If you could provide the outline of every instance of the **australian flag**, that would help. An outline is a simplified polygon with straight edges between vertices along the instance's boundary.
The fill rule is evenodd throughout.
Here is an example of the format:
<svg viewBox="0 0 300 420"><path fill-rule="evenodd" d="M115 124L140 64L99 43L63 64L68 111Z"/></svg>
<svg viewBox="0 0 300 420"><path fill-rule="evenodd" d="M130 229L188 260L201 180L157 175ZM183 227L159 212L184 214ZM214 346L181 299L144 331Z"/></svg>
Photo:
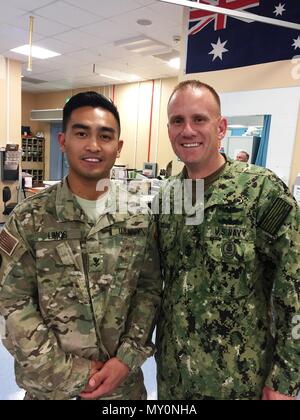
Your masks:
<svg viewBox="0 0 300 420"><path fill-rule="evenodd" d="M270 62L288 60L300 54L300 31L258 22L235 18L202 10L191 9L189 19L188 41L186 70L187 74L220 70L241 67ZM300 24L300 0L202 0L197 2L241 11L245 11L264 16Z"/></svg>

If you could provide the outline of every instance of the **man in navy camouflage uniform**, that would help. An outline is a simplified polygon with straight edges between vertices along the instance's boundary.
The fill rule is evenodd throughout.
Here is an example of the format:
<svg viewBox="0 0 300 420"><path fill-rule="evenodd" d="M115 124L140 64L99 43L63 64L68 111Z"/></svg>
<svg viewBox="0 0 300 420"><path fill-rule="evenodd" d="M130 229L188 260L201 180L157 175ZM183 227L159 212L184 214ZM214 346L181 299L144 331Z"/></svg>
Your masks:
<svg viewBox="0 0 300 420"><path fill-rule="evenodd" d="M178 85L172 93L168 106L168 124L169 136L175 153L185 164L184 171L174 179L204 179L204 219L202 223L188 225L186 214L162 214L159 218L159 240L165 286L162 315L160 319L157 339L158 347L158 382L160 399L294 399L300 389L300 342L295 330L295 323L300 313L299 299L300 279L300 212L294 199L282 181L271 171L256 166L233 161L219 153L220 143L226 132L227 122L221 115L220 100L214 89L197 81L186 81Z"/></svg>

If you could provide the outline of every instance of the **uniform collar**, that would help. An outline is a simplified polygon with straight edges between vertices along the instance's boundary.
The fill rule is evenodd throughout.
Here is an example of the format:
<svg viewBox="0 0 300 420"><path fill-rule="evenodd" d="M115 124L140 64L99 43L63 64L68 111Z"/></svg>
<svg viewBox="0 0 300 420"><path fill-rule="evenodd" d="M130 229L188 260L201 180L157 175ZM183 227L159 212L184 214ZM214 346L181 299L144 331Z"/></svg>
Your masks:
<svg viewBox="0 0 300 420"><path fill-rule="evenodd" d="M66 176L57 187L56 202L56 209L57 217L60 222L73 221L87 222L87 217L77 201L75 197L70 189L67 178ZM93 232L97 230L102 229L116 223L121 223L125 221L133 215L129 212L128 214L118 213L108 214L104 214L103 216L92 229ZM116 200L118 205L118 198L116 185L112 181L111 188L108 200L108 205L112 201Z"/></svg>
<svg viewBox="0 0 300 420"><path fill-rule="evenodd" d="M60 222L71 221L84 221L86 217L83 211L77 201L75 197L69 187L67 177L65 177L57 187L56 202L56 209L57 217Z"/></svg>
<svg viewBox="0 0 300 420"><path fill-rule="evenodd" d="M249 165L243 165L239 162L232 160L222 153L222 154L226 160L226 165L219 179L214 182L208 189L205 193L205 208L211 207L215 205L219 205L221 204L226 206L237 205L243 203L243 199L237 191L236 184L236 179L237 173L241 173L248 169ZM186 166L182 171L177 177L182 180L186 179L187 173Z"/></svg>
<svg viewBox="0 0 300 420"><path fill-rule="evenodd" d="M216 205L233 206L240 205L244 202L244 198L241 193L243 189L244 180L241 184L238 177L242 174L251 172L252 164L245 164L238 161L233 160L224 155L227 161L227 164L220 178L209 188L205 197L205 208L212 207L210 206Z"/></svg>

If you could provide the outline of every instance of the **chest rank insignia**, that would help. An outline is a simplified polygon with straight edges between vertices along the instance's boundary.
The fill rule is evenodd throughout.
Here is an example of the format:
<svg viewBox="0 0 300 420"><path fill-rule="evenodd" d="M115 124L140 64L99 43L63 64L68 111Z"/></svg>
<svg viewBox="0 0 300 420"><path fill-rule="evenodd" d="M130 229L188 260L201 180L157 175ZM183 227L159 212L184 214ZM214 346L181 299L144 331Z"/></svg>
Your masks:
<svg viewBox="0 0 300 420"><path fill-rule="evenodd" d="M67 231L51 231L53 232L48 232L48 239L51 240L66 240L68 238L68 234Z"/></svg>
<svg viewBox="0 0 300 420"><path fill-rule="evenodd" d="M234 242L229 240L230 241L226 241L222 246L222 253L223 257L227 258L228 259L232 259L236 254L236 246Z"/></svg>
<svg viewBox="0 0 300 420"><path fill-rule="evenodd" d="M100 265L100 258L96 257L94 257L93 260L93 264L96 268L97 267Z"/></svg>

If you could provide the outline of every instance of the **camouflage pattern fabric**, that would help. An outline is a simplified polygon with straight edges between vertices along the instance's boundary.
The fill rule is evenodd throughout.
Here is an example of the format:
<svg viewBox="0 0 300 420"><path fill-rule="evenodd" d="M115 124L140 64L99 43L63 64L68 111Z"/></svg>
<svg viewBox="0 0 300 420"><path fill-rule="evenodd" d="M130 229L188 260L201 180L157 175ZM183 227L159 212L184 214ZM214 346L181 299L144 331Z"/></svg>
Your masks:
<svg viewBox="0 0 300 420"><path fill-rule="evenodd" d="M110 358L116 356L130 367L131 374L109 399L145 399L145 392L140 367L147 357L153 354L151 339L157 312L160 304L161 286L157 252L154 240L155 231L148 229L152 216L145 214L104 214L95 225L89 224L87 218L68 188L67 180L64 181L25 201L16 208L0 235L0 251L2 259L0 270L0 312L6 319L6 337L2 342L15 359L16 380L19 386L27 391L27 398L44 400L69 399L78 396L88 382L91 365L91 360L106 361Z"/></svg>
<svg viewBox="0 0 300 420"><path fill-rule="evenodd" d="M205 190L205 208L204 221L201 225L191 226L186 225L184 215L161 215L158 220L160 248L165 285L162 315L160 319L157 337L157 350L159 399L191 400L196 399L240 399L253 400L261 398L263 386L267 386L281 393L296 396L300 386L300 342L292 336L293 317L300 314L300 212L295 201L284 184L270 170L228 160L226 167L216 182ZM183 179L183 173L176 178Z"/></svg>

